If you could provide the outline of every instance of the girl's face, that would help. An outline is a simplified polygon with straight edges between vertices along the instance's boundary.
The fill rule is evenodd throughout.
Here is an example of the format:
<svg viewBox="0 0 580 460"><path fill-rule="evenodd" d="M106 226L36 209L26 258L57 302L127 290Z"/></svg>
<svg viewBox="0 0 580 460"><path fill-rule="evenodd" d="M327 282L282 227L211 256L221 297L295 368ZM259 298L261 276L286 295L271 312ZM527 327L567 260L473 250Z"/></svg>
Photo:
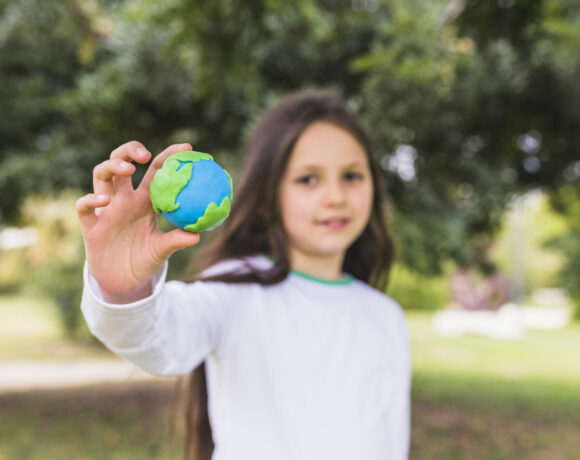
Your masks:
<svg viewBox="0 0 580 460"><path fill-rule="evenodd" d="M364 230L370 218L373 198L373 182L365 150L350 132L328 122L316 122L306 128L295 144L280 185L280 201L282 222L289 240L289 252L292 268L308 272L321 266L334 267L332 276L339 276L346 250Z"/></svg>

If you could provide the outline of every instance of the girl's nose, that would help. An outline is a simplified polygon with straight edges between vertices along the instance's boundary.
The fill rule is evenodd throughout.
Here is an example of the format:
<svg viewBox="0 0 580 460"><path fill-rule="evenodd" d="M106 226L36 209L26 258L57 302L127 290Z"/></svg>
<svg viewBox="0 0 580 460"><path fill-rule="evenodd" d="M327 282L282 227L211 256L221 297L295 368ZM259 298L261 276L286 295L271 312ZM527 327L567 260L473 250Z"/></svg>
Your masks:
<svg viewBox="0 0 580 460"><path fill-rule="evenodd" d="M345 192L344 188L342 184L338 182L329 182L327 184L325 197L327 204L334 205L343 204L345 200Z"/></svg>

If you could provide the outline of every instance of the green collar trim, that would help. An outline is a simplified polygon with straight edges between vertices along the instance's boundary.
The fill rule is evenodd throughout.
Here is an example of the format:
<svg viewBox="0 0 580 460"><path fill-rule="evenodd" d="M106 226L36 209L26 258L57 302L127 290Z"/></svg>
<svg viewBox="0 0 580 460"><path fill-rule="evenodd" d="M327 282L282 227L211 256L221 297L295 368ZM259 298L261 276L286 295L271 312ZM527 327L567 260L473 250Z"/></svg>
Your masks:
<svg viewBox="0 0 580 460"><path fill-rule="evenodd" d="M345 273L343 278L336 280L332 280L321 278L311 275L305 273L291 268L290 273L294 274L300 277L311 281L316 282L321 284L338 286L351 284L354 280L354 277L352 275ZM263 255L268 259L275 264L275 260L269 255Z"/></svg>
<svg viewBox="0 0 580 460"><path fill-rule="evenodd" d="M354 277L346 273L342 279L333 280L316 277L294 269L292 269L291 273L308 280L322 284L329 285L335 285L333 286L342 285L348 285L352 283L354 279Z"/></svg>

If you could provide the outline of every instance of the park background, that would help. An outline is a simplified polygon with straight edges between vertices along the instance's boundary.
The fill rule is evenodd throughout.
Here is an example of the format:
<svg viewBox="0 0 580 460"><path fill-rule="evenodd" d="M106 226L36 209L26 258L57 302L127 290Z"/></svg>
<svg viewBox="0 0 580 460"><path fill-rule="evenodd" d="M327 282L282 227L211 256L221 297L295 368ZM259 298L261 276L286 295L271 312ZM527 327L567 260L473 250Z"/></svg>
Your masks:
<svg viewBox="0 0 580 460"><path fill-rule="evenodd" d="M580 335L580 84L580 3L574 0L237 0L192 1L96 0L0 0L0 363L64 363L72 369L81 362L103 362L115 359L90 337L78 312L83 252L73 201L91 188L91 169L121 143L137 138L155 153L170 143L191 142L195 149L210 153L236 177L245 140L263 110L286 93L302 88L327 87L339 89L351 109L358 113L370 133L384 174L398 256L387 292L404 307L409 321L414 361L412 454L413 459L564 459L580 457L580 367L577 363ZM173 414L172 381L128 379L124 382L48 390L16 388L0 393L0 459L178 458L180 424L168 433L167 421ZM449 279L461 266L469 266L480 281L494 271L509 278L513 303L538 308L567 309L572 320L558 331L528 330L520 339L498 340L471 334L453 337L435 334L432 317L450 304ZM196 247L177 254L171 261L171 278L183 277Z"/></svg>

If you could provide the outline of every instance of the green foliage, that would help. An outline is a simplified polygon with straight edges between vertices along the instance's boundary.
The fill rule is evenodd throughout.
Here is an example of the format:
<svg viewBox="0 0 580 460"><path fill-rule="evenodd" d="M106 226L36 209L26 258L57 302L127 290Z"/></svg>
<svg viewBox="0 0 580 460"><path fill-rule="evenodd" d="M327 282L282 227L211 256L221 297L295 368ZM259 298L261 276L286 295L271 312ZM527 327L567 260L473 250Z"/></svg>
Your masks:
<svg viewBox="0 0 580 460"><path fill-rule="evenodd" d="M35 269L31 279L35 282L34 290L40 291L45 295L52 299L57 309L59 322L63 333L68 338L88 340L90 335L82 317L79 306L81 301L82 283L83 259L68 262L56 261L49 265L44 265Z"/></svg>
<svg viewBox="0 0 580 460"><path fill-rule="evenodd" d="M574 90L579 61L576 56L563 66L562 57L580 46L575 27L579 14L567 2L545 2L494 2L391 2L391 18L381 27L371 52L355 61L355 69L366 73L362 88L362 110L373 131L395 206L403 216L403 244L400 251L406 263L416 269L437 273L449 255L458 261L485 264L486 249L501 223L503 211L514 195L530 187L556 188L579 177L569 169L575 162L574 152L580 139L574 129L578 115L571 110L579 94ZM451 15L450 7L461 7ZM408 225L412 231L406 235Z"/></svg>
<svg viewBox="0 0 580 460"><path fill-rule="evenodd" d="M554 239L549 242L549 246L563 252L566 256L566 261L558 276L563 286L567 289L573 300L575 308L574 317L580 319L580 288L579 284L580 268L580 234L571 232L566 235Z"/></svg>
<svg viewBox="0 0 580 460"><path fill-rule="evenodd" d="M557 276L564 263L564 257L562 253L554 248L546 247L546 241L565 234L568 228L566 219L552 210L547 195L537 192L530 192L514 200L504 217L502 226L491 251L490 256L493 262L497 264L503 273L511 275L512 279L522 284L520 294L528 294L537 288L562 286Z"/></svg>
<svg viewBox="0 0 580 460"><path fill-rule="evenodd" d="M25 250L21 248L17 249L5 250L0 251L0 294L9 294L18 291L24 274L24 268Z"/></svg>
<svg viewBox="0 0 580 460"><path fill-rule="evenodd" d="M387 291L387 294L395 300L406 310L421 310L432 311L442 309L448 304L449 296L449 292L447 280L443 277L426 276L410 270L403 265L399 264L393 267Z"/></svg>
<svg viewBox="0 0 580 460"><path fill-rule="evenodd" d="M546 242L548 247L561 251L565 258L565 261L559 273L559 278L563 286L566 287L573 300L575 307L575 317L580 319L580 207L580 191L577 187L569 186L561 188L557 193L552 196L552 205L555 210L568 218L569 228L567 232L561 235L557 236Z"/></svg>
<svg viewBox="0 0 580 460"><path fill-rule="evenodd" d="M567 0L517 1L455 1L381 0L334 2L322 0L283 2L276 0L219 0L208 2L169 0L154 5L144 0L107 1L79 0L56 2L0 0L0 97L4 116L0 117L0 222L17 221L23 199L30 194L50 195L65 188L91 190L91 169L122 142L139 138L154 152L173 142L191 142L197 147L233 164L259 113L281 94L308 86L337 87L371 132L396 211L401 259L414 271L438 275L447 259L485 265L486 250L501 224L503 211L514 196L530 188L542 188L549 193L579 180L576 151L580 150L579 118L580 88L576 83L580 70L580 7Z"/></svg>
<svg viewBox="0 0 580 460"><path fill-rule="evenodd" d="M25 0L18 2L3 0L0 5L3 12L0 16L0 97L2 108L0 125L0 220L14 219L27 193L47 193L78 182L78 178L89 168L90 163L84 163L72 145L65 127L67 123L66 116L59 104L59 99L74 86L79 75L89 69L97 61L97 57L91 62L81 56L83 46L98 39L98 31L88 27L83 16L72 10L76 2L45 2L37 0Z"/></svg>
<svg viewBox="0 0 580 460"><path fill-rule="evenodd" d="M20 281L20 286L33 294L51 299L55 305L62 331L66 337L89 340L90 335L82 317L79 306L81 298L83 278L84 248L74 209L75 193L65 192L56 199L38 198L29 197L23 212L25 221L36 228L39 234L38 241L25 251L25 258L21 262L26 273Z"/></svg>

